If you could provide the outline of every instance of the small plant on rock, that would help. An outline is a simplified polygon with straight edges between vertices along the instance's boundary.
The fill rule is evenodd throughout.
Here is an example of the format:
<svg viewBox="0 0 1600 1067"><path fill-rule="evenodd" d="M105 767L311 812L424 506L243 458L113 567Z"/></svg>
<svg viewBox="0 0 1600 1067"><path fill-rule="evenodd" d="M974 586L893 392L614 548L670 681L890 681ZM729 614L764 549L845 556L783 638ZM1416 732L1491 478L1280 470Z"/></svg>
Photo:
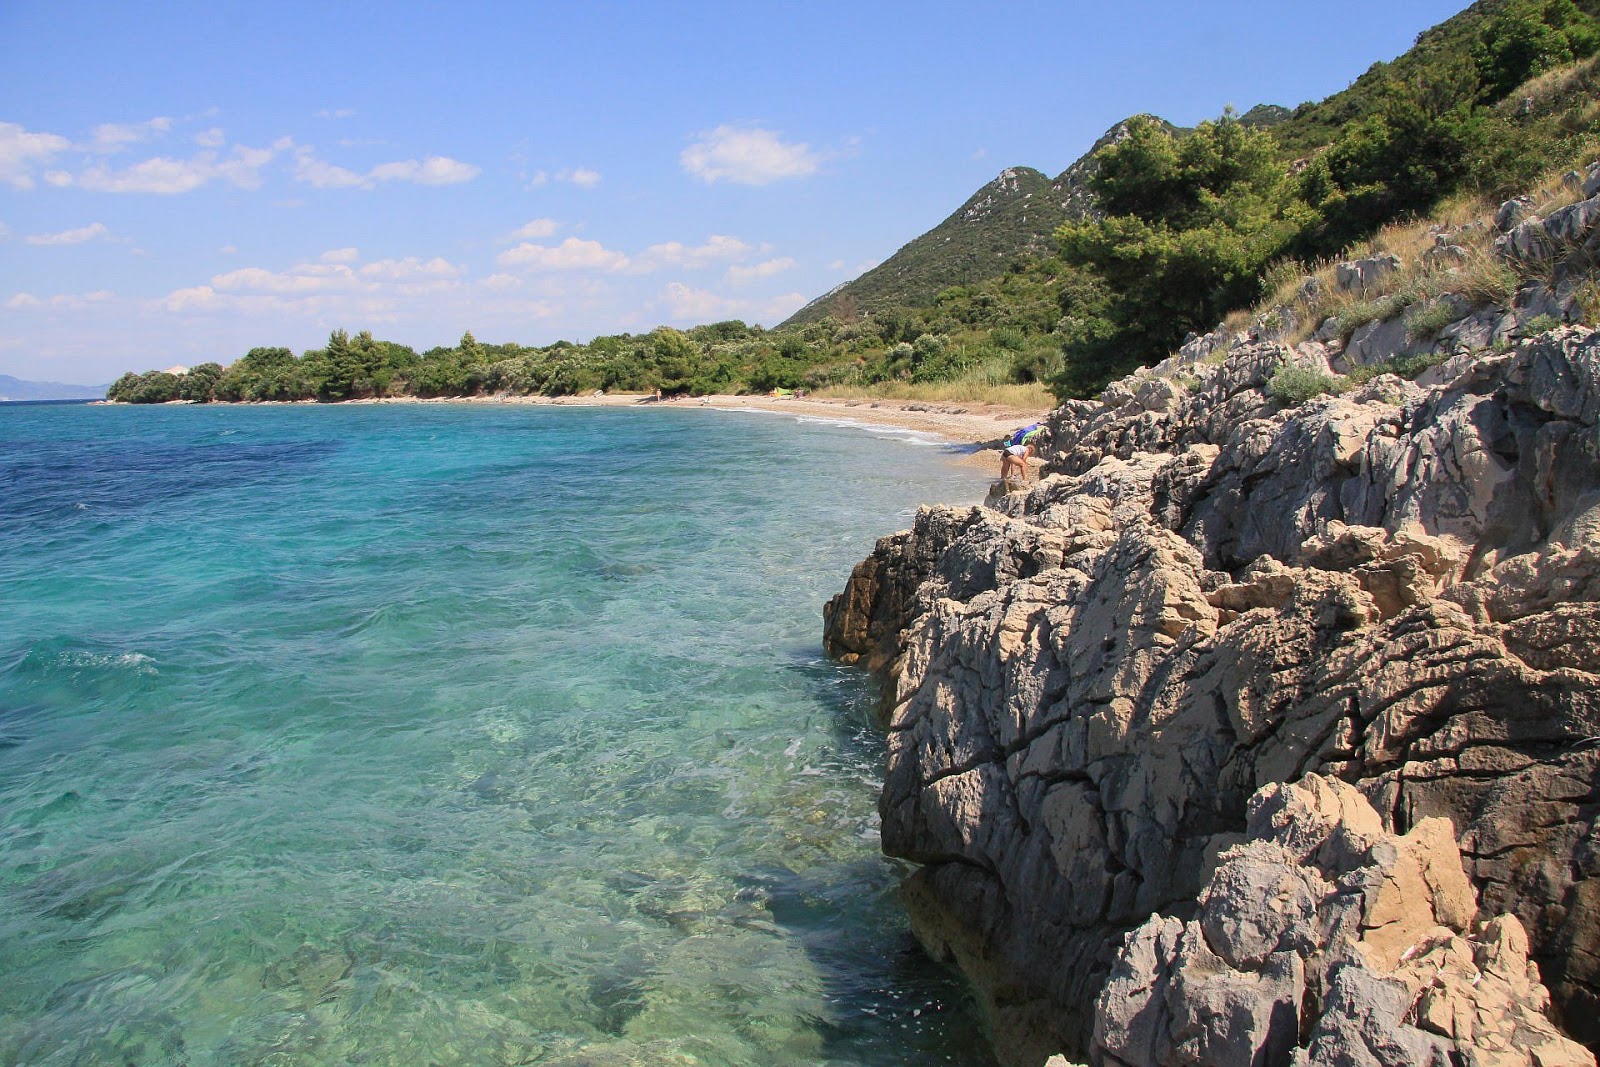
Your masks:
<svg viewBox="0 0 1600 1067"><path fill-rule="evenodd" d="M1412 344L1436 339L1442 330L1458 318L1458 309L1451 300L1439 299L1425 304L1413 305L1405 315L1406 338Z"/></svg>

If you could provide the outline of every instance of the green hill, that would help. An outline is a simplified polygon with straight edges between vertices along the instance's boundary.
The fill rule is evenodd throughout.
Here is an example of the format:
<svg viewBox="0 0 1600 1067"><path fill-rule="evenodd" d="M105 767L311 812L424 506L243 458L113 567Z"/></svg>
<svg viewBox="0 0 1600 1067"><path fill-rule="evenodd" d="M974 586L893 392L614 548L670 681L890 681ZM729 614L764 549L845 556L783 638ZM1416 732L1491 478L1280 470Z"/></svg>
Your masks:
<svg viewBox="0 0 1600 1067"><path fill-rule="evenodd" d="M1064 222L1079 220L1093 215L1093 198L1087 185L1095 170L1094 153L1122 136L1130 120L1124 120L1103 135L1086 154L1053 179L1030 167L1010 167L984 186L940 224L902 247L885 262L805 305L777 328L811 323L831 314L841 319L892 308L924 308L932 306L940 292L952 286L967 286L1000 276L1019 260L1052 252L1054 231Z"/></svg>

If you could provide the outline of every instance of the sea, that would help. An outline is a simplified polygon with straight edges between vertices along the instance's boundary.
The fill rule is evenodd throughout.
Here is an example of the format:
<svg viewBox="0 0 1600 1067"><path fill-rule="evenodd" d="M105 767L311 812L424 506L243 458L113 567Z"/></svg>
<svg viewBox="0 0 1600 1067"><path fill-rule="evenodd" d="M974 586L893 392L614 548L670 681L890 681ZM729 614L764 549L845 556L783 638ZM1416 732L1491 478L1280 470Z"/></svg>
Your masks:
<svg viewBox="0 0 1600 1067"><path fill-rule="evenodd" d="M908 526L919 503L979 500L985 473L953 463L950 447L924 435L770 414L655 405L644 408L431 404L243 407L0 406L0 1065L50 1065L864 1065L991 1064L966 987L918 950L895 892L905 868L881 856L875 804L885 749L868 678L823 657L820 610L880 535Z"/></svg>

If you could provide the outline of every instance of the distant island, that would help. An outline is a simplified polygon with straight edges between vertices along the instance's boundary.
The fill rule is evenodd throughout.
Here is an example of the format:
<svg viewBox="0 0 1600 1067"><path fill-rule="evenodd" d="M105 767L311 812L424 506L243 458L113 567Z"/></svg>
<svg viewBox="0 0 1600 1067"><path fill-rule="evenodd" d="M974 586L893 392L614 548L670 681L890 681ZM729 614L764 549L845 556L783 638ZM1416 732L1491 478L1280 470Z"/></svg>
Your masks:
<svg viewBox="0 0 1600 1067"><path fill-rule="evenodd" d="M0 403L60 400L96 400L105 398L109 389L108 385L80 385L52 382L29 381L0 373Z"/></svg>

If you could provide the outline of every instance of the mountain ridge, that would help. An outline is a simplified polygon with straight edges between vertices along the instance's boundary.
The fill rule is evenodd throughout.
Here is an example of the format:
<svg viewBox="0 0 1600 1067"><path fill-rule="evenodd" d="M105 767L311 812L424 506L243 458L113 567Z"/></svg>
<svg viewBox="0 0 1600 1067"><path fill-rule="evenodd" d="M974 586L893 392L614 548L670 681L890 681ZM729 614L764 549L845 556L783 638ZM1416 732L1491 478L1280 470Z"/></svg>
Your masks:
<svg viewBox="0 0 1600 1067"><path fill-rule="evenodd" d="M82 385L54 382L25 380L0 373L0 402L36 401L43 400L86 400L103 399L110 385Z"/></svg>
<svg viewBox="0 0 1600 1067"><path fill-rule="evenodd" d="M893 307L926 307L933 303L939 292L953 285L968 285L1001 275L1018 256L1036 256L1050 251L1054 230L1063 223L1093 217L1095 210L1089 183L1098 166L1094 153L1124 136L1130 122L1143 116L1130 116L1113 125L1081 156L1053 179L1032 166L1009 166L971 195L959 208L934 227L905 244L881 264L813 299L775 329L812 323L837 310L847 313L880 311Z"/></svg>

